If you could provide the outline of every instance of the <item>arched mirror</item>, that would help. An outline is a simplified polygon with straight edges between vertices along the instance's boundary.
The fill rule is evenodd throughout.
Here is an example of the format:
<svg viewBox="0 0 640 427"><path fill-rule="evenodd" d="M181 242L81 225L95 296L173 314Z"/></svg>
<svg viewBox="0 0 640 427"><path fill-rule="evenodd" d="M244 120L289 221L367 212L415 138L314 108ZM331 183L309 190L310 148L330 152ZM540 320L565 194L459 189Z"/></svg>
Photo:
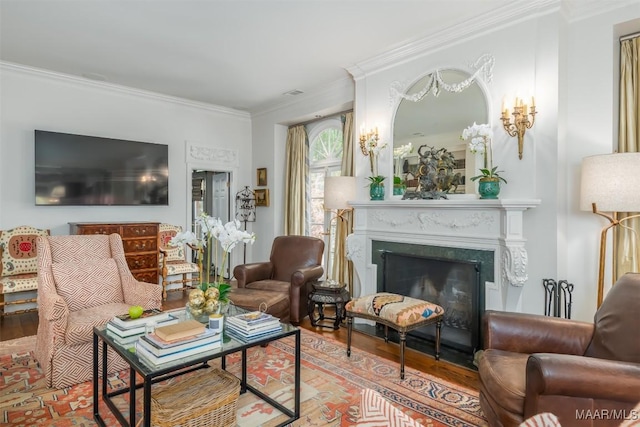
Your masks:
<svg viewBox="0 0 640 427"><path fill-rule="evenodd" d="M460 183L452 193L475 193L474 183L468 178L477 174L474 154L469 152L466 141L460 139L463 130L474 123L488 123L488 108L484 92L475 79L468 85L458 85L462 82L468 82L472 76L464 71L449 69L438 71L440 79L447 87L452 86L456 89L449 92L440 84L435 96L432 88L421 96L424 91L433 81L433 73L428 74L416 82L403 94L394 118L393 129L393 143L394 149L411 142L413 150L405 159L394 159L394 176L400 177L408 188L417 186L418 148L423 145L437 149L443 148L452 153L455 159L455 172L460 174Z"/></svg>

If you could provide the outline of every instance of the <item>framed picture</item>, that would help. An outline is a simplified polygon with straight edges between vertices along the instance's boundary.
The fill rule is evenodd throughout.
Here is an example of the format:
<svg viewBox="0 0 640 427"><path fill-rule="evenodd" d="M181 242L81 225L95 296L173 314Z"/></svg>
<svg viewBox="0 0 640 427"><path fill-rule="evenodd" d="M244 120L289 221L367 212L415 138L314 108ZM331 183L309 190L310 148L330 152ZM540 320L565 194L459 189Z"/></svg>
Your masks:
<svg viewBox="0 0 640 427"><path fill-rule="evenodd" d="M269 205L269 190L267 189L256 189L254 190L255 196L255 205L257 206L268 207Z"/></svg>
<svg viewBox="0 0 640 427"><path fill-rule="evenodd" d="M258 168L257 171L257 186L267 186L267 169L265 168Z"/></svg>

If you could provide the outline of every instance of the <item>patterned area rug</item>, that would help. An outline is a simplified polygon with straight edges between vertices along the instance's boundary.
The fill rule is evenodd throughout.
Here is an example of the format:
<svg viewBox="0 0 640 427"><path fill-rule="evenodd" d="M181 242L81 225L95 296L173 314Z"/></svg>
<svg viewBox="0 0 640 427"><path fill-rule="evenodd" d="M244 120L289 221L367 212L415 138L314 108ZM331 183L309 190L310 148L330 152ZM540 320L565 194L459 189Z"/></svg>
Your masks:
<svg viewBox="0 0 640 427"><path fill-rule="evenodd" d="M363 389L369 388L377 391L395 406L426 427L457 426L487 426L478 403L478 393L410 368L406 369L405 380L399 380L399 368L397 364L353 348L351 357L347 358L344 344L302 329L302 365L301 418L292 426L355 426L358 418L360 405L360 394ZM42 373L30 350L35 342L32 336L17 340L4 342L0 351L0 424L15 426L95 426L92 416L92 384L88 382L60 390L46 388ZM294 341L292 337L269 344L266 348L258 347L248 350L249 381L255 386L289 407L293 406L292 394ZM287 418L249 392L240 396L237 413L239 426L274 426ZM109 376L109 385L116 390L128 383L128 370ZM240 371L240 354L227 357L227 369L238 376ZM108 426L119 425L102 402L100 409ZM124 409L128 404L123 399L118 405ZM210 363L219 367L219 361Z"/></svg>

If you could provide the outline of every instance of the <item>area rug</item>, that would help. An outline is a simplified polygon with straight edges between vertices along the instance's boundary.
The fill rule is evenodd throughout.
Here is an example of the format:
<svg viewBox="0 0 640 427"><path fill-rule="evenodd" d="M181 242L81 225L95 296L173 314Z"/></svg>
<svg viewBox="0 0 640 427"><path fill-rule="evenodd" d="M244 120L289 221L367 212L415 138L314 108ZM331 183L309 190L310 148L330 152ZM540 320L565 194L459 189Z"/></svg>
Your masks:
<svg viewBox="0 0 640 427"><path fill-rule="evenodd" d="M395 406L426 427L454 426L458 427L487 426L479 405L477 392L413 369L406 368L405 379L400 381L398 364L353 348L351 357L347 358L344 344L309 331L301 330L302 358L301 418L291 426L355 426L359 415L360 395L365 388L376 390ZM88 382L60 390L45 388L45 380L29 346L34 344L33 336L1 343L0 358L0 424L14 426L95 426L92 416L92 383ZM248 350L249 382L288 407L293 407L293 366L294 342L292 337L271 343L268 347L258 347ZM238 427L276 426L287 418L249 392L240 396L238 403ZM109 386L117 390L128 383L128 369L108 377ZM227 370L239 376L240 368L240 353L227 357ZM119 425L102 402L100 412L109 426ZM124 409L128 404L123 398L117 405ZM182 376L170 381L181 381ZM212 365L219 366L219 362L213 361Z"/></svg>

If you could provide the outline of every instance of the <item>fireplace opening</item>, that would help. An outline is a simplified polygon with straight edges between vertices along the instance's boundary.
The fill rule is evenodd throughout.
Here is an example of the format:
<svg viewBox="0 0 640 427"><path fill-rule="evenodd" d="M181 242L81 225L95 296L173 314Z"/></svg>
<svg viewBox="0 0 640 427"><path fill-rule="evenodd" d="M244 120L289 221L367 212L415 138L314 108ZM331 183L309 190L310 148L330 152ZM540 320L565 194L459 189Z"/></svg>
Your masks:
<svg viewBox="0 0 640 427"><path fill-rule="evenodd" d="M485 284L494 281L495 261L494 251L481 249L420 244L394 241L371 240L371 263L376 266L376 283L370 292L382 292L384 288L384 261L382 254L389 253L422 259L458 262L465 264L477 265L478 282L470 286L476 295L470 299L475 310L468 315L459 315L459 322L466 326L456 331L455 328L448 328L445 342L444 325L441 340L441 359L472 369L477 369L474 363L474 353L481 348L482 340L480 326L480 320L485 310ZM431 355L434 351L434 330L421 335L409 333L406 342L406 347ZM353 328L359 332L384 338L385 334L383 325L364 322L355 322ZM456 288L455 293L453 290L445 292L455 296L454 302L467 301L466 290L462 291ZM403 275L407 275L406 263L398 267L400 271L394 275L394 280L400 282ZM389 340L398 343L400 338L397 333L390 328L389 333ZM466 332L469 317L477 322L471 325L472 332ZM455 304L447 310L453 312L458 311L459 304ZM399 289L388 287L389 291L396 293L401 293ZM451 320L449 325L455 325L455 321ZM434 274L440 274L437 268ZM423 300L431 298L423 296ZM440 303L446 309L447 305ZM408 292L403 294L409 296Z"/></svg>
<svg viewBox="0 0 640 427"><path fill-rule="evenodd" d="M441 337L441 345L461 352L471 357L480 347L480 321L482 313L481 294L481 263L476 260L456 260L386 251L382 251L382 281L378 283L378 292L389 292L432 302L444 307L444 313ZM435 339L435 325L412 330L408 335L433 343Z"/></svg>

